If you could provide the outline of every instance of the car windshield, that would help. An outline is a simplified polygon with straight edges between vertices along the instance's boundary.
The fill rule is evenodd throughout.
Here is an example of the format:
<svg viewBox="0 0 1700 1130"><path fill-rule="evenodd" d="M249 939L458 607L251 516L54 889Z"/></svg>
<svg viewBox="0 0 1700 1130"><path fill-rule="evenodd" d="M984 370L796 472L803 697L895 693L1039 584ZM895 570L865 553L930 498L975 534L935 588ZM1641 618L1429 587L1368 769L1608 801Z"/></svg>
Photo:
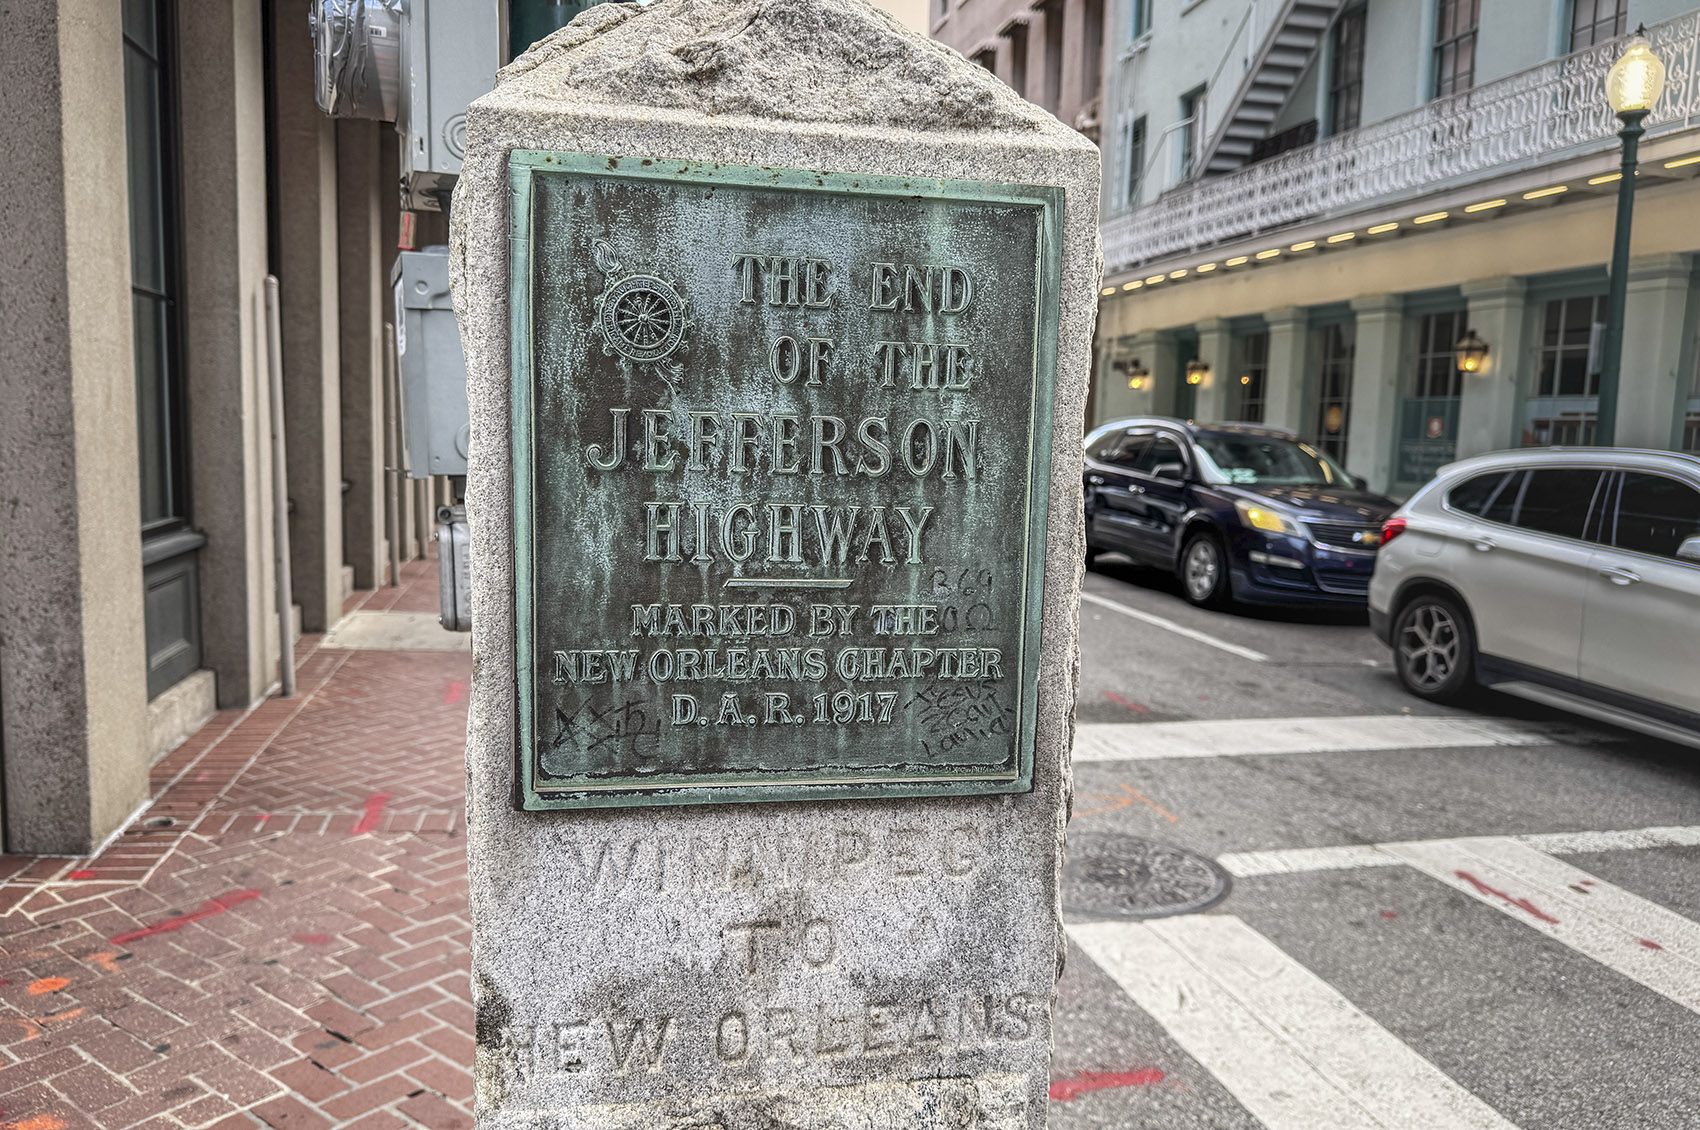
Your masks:
<svg viewBox="0 0 1700 1130"><path fill-rule="evenodd" d="M1205 477L1218 482L1244 485L1255 484L1289 486L1350 486L1354 482L1347 472L1325 454L1307 444L1275 436L1248 434L1204 434L1197 438Z"/></svg>

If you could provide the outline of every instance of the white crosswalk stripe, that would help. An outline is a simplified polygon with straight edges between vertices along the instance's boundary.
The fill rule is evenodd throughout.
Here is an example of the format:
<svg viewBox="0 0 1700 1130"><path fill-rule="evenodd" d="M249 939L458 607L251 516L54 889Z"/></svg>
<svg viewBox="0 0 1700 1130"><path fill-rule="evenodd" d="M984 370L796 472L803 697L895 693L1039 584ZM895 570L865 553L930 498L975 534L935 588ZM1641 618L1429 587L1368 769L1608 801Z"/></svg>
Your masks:
<svg viewBox="0 0 1700 1130"><path fill-rule="evenodd" d="M1077 725L1073 755L1075 762L1092 762L1260 755L1406 751L1424 749L1546 745L1569 729L1444 716L1371 716L1242 719L1143 723L1092 723Z"/></svg>
<svg viewBox="0 0 1700 1130"><path fill-rule="evenodd" d="M1509 837L1491 837L1385 845L1383 850L1403 862L1502 911L1516 919L1691 1010L1700 1013L1700 925Z"/></svg>
<svg viewBox="0 0 1700 1130"><path fill-rule="evenodd" d="M1216 861L1233 876L1241 878L1274 874L1291 874L1320 871L1397 866L1405 861L1388 850L1389 845L1344 845L1313 848L1276 849L1222 854ZM1700 826L1664 826L1639 829L1528 834L1511 838L1534 849L1552 855L1647 849L1676 846L1700 846Z"/></svg>
<svg viewBox="0 0 1700 1130"><path fill-rule="evenodd" d="M1226 915L1207 915L1145 922L1099 922L1070 925L1069 932L1078 945L1269 1130L1515 1130L1510 1123L1238 918Z"/></svg>

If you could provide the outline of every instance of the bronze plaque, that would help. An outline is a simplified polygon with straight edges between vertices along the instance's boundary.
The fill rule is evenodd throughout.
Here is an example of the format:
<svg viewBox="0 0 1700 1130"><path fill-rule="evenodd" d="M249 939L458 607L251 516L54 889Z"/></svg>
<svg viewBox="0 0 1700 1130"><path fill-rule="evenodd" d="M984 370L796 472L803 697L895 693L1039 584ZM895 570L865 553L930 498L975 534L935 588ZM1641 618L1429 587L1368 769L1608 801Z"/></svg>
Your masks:
<svg viewBox="0 0 1700 1130"><path fill-rule="evenodd" d="M526 808L1015 792L1030 788L1057 322L1061 189L522 151L510 158L519 803Z"/></svg>

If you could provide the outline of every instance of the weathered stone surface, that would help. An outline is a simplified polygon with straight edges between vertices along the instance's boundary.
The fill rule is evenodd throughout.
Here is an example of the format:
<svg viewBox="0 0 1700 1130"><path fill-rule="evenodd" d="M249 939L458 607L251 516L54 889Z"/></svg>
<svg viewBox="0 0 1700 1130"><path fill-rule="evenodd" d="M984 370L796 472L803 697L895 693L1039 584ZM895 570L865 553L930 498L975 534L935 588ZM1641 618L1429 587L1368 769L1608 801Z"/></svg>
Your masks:
<svg viewBox="0 0 1700 1130"><path fill-rule="evenodd" d="M484 1126L801 1128L1035 1127L1044 1125L1052 994L1063 950L1057 898L1074 700L1080 547L1079 446L1099 269L1096 236L1098 151L948 51L904 31L857 0L760 0L731 4L665 0L654 5L596 8L518 61L469 114L470 145L452 216L456 303L468 356L473 433L467 500L472 529L475 675L468 734L469 844L473 897L479 1122ZM513 480L510 386L508 153L526 149L1060 187L1066 192L1038 699L1032 791L1002 796L517 812Z"/></svg>
<svg viewBox="0 0 1700 1130"><path fill-rule="evenodd" d="M603 4L539 43L501 72L503 81L541 69L549 80L591 100L746 115L783 121L871 124L915 129L1034 130L1047 116L1011 95L1007 87L982 68L967 65L950 47L906 33L891 15L868 6L799 0L662 0L647 11L636 4Z"/></svg>

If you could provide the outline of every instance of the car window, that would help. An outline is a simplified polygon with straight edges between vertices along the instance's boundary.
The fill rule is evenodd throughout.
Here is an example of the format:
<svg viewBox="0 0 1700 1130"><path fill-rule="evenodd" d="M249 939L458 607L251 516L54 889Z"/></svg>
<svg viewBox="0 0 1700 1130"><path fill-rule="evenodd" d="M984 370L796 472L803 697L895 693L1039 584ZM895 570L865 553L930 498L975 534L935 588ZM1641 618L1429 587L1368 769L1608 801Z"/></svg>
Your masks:
<svg viewBox="0 0 1700 1130"><path fill-rule="evenodd" d="M1145 449L1137 469L1148 474L1154 472L1156 467L1163 464L1179 464L1184 472L1187 462L1180 446L1174 438L1164 435L1158 435Z"/></svg>
<svg viewBox="0 0 1700 1130"><path fill-rule="evenodd" d="M1149 433L1136 435L1124 434L1120 443L1104 461L1120 468L1133 470L1140 467L1143 457L1153 443L1153 437Z"/></svg>
<svg viewBox="0 0 1700 1130"><path fill-rule="evenodd" d="M1354 481L1348 473L1324 453L1307 444L1283 437L1251 433L1209 433L1196 437L1202 476L1206 481L1246 485L1259 484L1292 486L1327 485L1350 487Z"/></svg>
<svg viewBox="0 0 1700 1130"><path fill-rule="evenodd" d="M1504 471L1497 471L1470 478L1452 488L1447 497L1447 502L1450 507L1460 512L1477 516L1483 516L1512 478L1512 473ZM1514 499L1515 489L1510 492Z"/></svg>
<svg viewBox="0 0 1700 1130"><path fill-rule="evenodd" d="M1099 438L1087 447L1086 452L1087 456L1094 460L1102 462L1108 461L1111 456L1124 438L1125 433L1111 432Z"/></svg>
<svg viewBox="0 0 1700 1130"><path fill-rule="evenodd" d="M1570 538L1582 539L1594 496L1603 472L1598 469L1572 468L1544 468L1529 471L1513 524L1523 528Z"/></svg>
<svg viewBox="0 0 1700 1130"><path fill-rule="evenodd" d="M1526 478L1526 472L1517 471L1510 474L1504 481L1497 492L1484 506L1480 516L1488 520L1508 524L1512 522L1517 501L1522 491L1523 484Z"/></svg>
<svg viewBox="0 0 1700 1130"><path fill-rule="evenodd" d="M1614 544L1621 548L1650 555L1674 558L1678 546L1687 538L1700 536L1700 492L1685 483L1661 475L1625 472L1619 498Z"/></svg>

